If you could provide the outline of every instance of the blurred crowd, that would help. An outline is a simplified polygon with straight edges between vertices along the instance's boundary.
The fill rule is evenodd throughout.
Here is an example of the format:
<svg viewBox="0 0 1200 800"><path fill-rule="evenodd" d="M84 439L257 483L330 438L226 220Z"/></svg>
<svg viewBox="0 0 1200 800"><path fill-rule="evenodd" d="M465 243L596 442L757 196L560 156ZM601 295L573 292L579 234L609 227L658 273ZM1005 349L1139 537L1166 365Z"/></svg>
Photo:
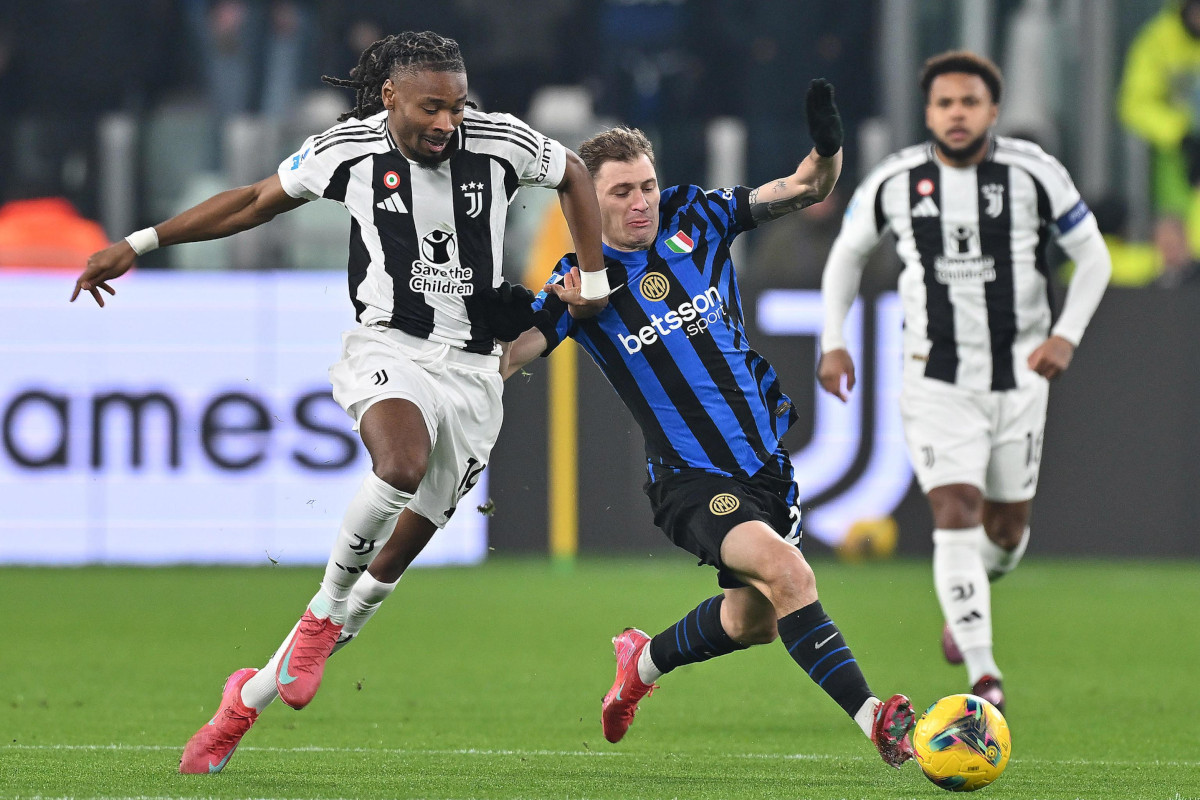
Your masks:
<svg viewBox="0 0 1200 800"><path fill-rule="evenodd" d="M826 77L835 85L849 144L842 184L831 199L754 237L750 268L763 283L815 286L850 191L860 175L859 129L883 106L877 60L883 1L691 0L207 0L7 0L0 4L0 202L0 267L12 259L4 231L77 228L75 249L55 259L74 264L101 231L87 220L113 221L104 214L102 122L116 113L137 121L136 186L128 221L150 225L220 188L260 177L309 134L327 128L350 103L349 93L322 85L321 75L347 76L365 46L392 31L431 29L458 39L466 59L472 95L484 109L514 113L572 146L598 124L621 122L643 127L659 146L661 181L705 183L712 174L707 132L714 119L739 119L746 144L739 180L754 186L790 172L808 149L802 97L811 77ZM1119 192L1089 199L1114 250L1114 283L1178 285L1196 280L1200 233L1200 0L1166 0L1130 45L1117 93L1120 122L1152 151L1153 231L1130 231L1130 207ZM233 244L181 249L178 263L150 257L148 266L239 263ZM345 224L314 217L304 223L313 263L321 264L341 246L320 249L321 235ZM258 160L237 159L231 130L256 144ZM266 259L260 246L247 263L295 267L295 259ZM999 0L1006 12L1051 0ZM895 274L884 267L868 271L885 287ZM231 120L265 120L271 127L230 127ZM1145 0L1146 18L1159 8L1158 0Z"/></svg>
<svg viewBox="0 0 1200 800"><path fill-rule="evenodd" d="M91 133L99 116L116 110L144 115L166 105L201 105L221 119L246 112L284 118L297 112L311 93L322 90L321 75L346 76L367 44L393 31L431 29L458 39L466 57L472 93L484 108L526 116L534 91L548 83L587 87L597 114L658 130L678 143L665 149L664 171L683 174L703 158L703 144L694 134L698 124L719 115L742 116L764 129L760 168L765 176L790 170L803 124L803 96L809 78L820 74L836 82L843 113L852 118L871 108L872 76L857 68L856 56L874 17L873 2L858 3L849 14L825 3L797 15L794 0L448 0L441 3L369 0L5 0L0 11L0 192L8 194L16 183L54 182L92 213L85 189L93 174ZM784 158L771 159L772 138L779 139Z"/></svg>

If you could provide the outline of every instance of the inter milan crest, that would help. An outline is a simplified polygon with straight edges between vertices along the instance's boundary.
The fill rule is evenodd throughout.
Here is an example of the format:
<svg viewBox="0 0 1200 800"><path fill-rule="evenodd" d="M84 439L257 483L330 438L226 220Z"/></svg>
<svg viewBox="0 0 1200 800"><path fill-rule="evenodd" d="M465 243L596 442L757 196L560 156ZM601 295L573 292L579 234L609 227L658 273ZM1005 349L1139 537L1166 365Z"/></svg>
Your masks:
<svg viewBox="0 0 1200 800"><path fill-rule="evenodd" d="M666 276L658 272L648 272L641 280L639 284L639 291L645 299L654 302L660 301L666 298L670 289L670 283Z"/></svg>
<svg viewBox="0 0 1200 800"><path fill-rule="evenodd" d="M710 512L717 516L723 516L733 512L740 506L740 500L735 496L728 493L721 493L716 495L710 500L709 507Z"/></svg>

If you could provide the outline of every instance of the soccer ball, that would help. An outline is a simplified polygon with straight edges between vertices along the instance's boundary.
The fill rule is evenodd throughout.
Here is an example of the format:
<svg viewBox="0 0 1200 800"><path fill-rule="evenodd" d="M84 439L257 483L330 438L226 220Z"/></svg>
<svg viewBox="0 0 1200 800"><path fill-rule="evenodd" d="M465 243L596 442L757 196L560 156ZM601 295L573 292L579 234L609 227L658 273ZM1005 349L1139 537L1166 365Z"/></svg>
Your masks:
<svg viewBox="0 0 1200 800"><path fill-rule="evenodd" d="M957 694L942 698L927 708L913 729L912 740L916 759L924 774L937 786L950 791L975 791L992 783L1003 773L1011 753L1011 737L1007 721L996 707L978 696L967 694Z"/></svg>

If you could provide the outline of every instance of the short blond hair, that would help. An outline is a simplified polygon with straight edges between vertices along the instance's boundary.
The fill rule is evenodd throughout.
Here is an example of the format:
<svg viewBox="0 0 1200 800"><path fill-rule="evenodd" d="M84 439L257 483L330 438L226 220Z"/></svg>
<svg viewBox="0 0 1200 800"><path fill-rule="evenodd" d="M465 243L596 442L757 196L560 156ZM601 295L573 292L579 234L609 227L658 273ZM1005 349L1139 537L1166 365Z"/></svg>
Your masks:
<svg viewBox="0 0 1200 800"><path fill-rule="evenodd" d="M640 129L621 126L598 133L581 143L578 153L593 179L605 162L611 161L630 162L636 161L639 156L646 155L653 166L655 161L652 144Z"/></svg>

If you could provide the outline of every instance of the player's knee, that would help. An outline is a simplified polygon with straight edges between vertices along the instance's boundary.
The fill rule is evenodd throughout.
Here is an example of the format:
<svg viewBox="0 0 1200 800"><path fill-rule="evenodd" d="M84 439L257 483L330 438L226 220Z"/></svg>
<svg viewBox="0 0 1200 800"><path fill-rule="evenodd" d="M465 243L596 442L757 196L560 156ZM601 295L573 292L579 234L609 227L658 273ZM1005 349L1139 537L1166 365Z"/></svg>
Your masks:
<svg viewBox="0 0 1200 800"><path fill-rule="evenodd" d="M983 514L983 502L982 493L975 487L961 484L938 487L929 492L928 497L936 527L946 529L960 529L974 527L980 524Z"/></svg>
<svg viewBox="0 0 1200 800"><path fill-rule="evenodd" d="M377 462L374 466L375 473L382 480L397 490L410 494L415 493L426 472L427 466L427 461L423 459L407 458L390 458Z"/></svg>
<svg viewBox="0 0 1200 800"><path fill-rule="evenodd" d="M781 605L794 605L797 601L806 604L816 598L816 585L815 574L800 552L793 547L785 544L781 541L782 549L772 555L772 565L763 571L763 577L768 586L772 602L777 608Z"/></svg>

